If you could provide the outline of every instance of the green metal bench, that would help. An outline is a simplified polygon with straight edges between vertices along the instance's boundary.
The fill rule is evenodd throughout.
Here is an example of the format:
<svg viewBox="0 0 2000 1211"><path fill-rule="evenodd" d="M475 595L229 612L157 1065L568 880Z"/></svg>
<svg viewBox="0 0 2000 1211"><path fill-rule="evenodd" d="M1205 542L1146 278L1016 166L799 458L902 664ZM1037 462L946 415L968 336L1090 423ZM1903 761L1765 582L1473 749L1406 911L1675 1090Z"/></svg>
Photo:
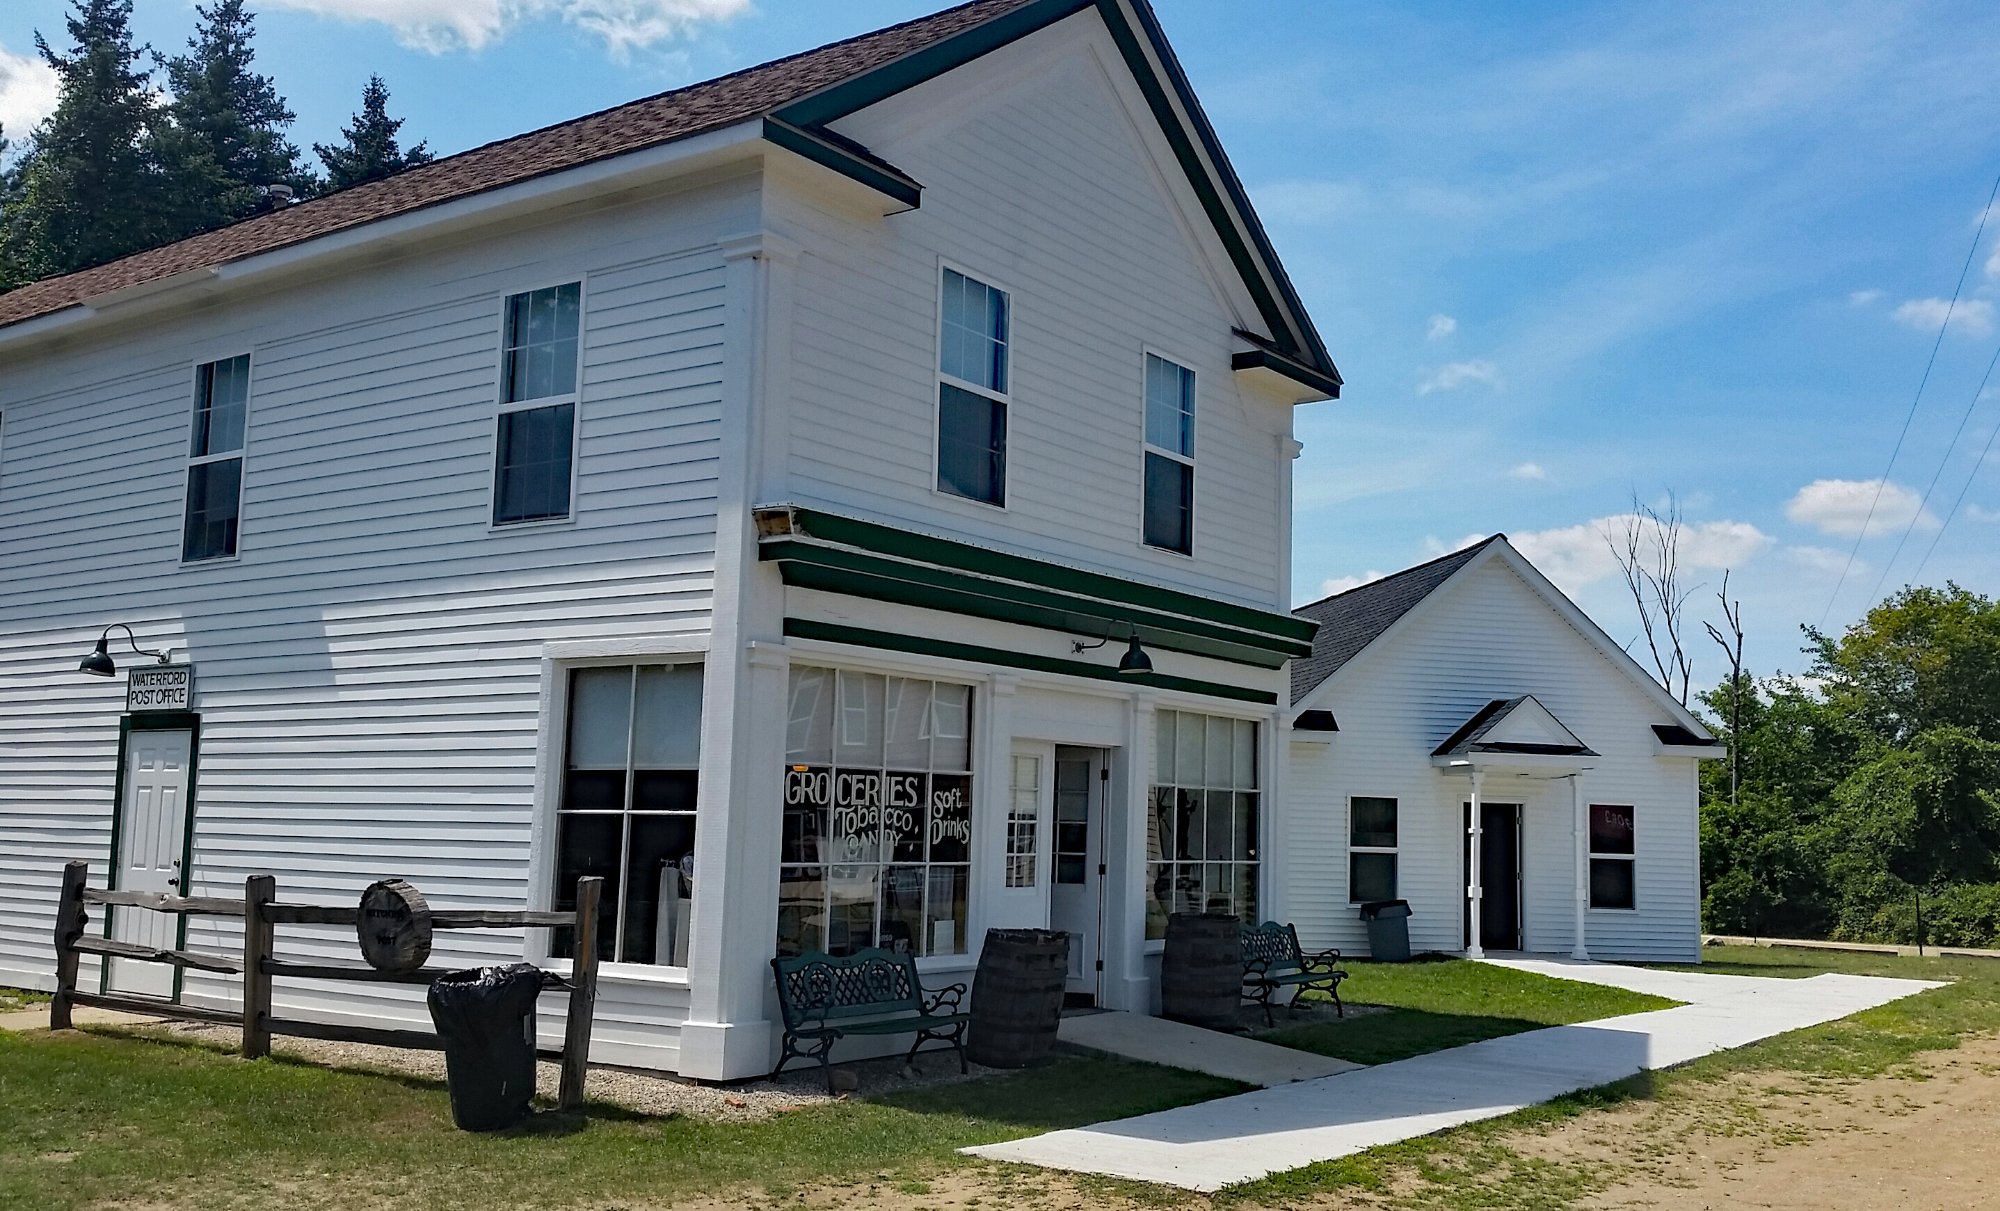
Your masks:
<svg viewBox="0 0 2000 1211"><path fill-rule="evenodd" d="M839 1039L849 1036L884 1036L913 1032L917 1035L905 1060L911 1062L925 1042L943 1041L958 1051L962 1074L967 1069L964 1036L971 1016L960 1007L968 989L962 982L932 991L922 987L913 955L866 948L850 956L836 957L816 950L771 960L785 1028L782 1055L770 1075L773 1082L793 1058L818 1059L830 1094L834 1092L829 1054Z"/></svg>
<svg viewBox="0 0 2000 1211"><path fill-rule="evenodd" d="M1243 925L1240 933L1246 997L1262 1007L1268 1026L1274 1025L1273 999L1281 989L1295 989L1290 1008L1296 1013L1300 994L1309 991L1325 991L1333 1000L1339 1016L1344 1017L1344 1008L1337 987L1349 974L1339 968L1340 953L1336 948L1313 953L1302 952L1294 925L1268 921L1258 925Z"/></svg>

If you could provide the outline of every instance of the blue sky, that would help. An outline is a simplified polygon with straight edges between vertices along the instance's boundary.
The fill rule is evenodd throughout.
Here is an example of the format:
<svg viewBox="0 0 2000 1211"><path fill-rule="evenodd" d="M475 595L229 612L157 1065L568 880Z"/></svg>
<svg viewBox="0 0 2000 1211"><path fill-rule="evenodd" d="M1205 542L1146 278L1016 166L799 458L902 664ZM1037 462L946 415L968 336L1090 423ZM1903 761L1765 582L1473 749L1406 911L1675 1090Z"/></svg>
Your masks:
<svg viewBox="0 0 2000 1211"><path fill-rule="evenodd" d="M2000 214L1974 247L1974 233L2000 164L2000 7L1989 4L1398 4L1265 0L1248 22L1240 0L1155 0L1169 33L1349 383L1345 400L1302 411L1295 578L1302 601L1503 529L1622 642L1637 630L1602 533L1639 500L1678 499L1689 525L1682 547L1697 614L1710 614L1724 567L1744 601L1754 667L1799 669L1799 623L1846 624L1873 598L1915 576L2000 593L2000 443L1977 465L2000 420L2000 373L1980 400L1975 390L2000 341ZM446 153L933 10L930 0L270 0L260 6L260 58L299 112L298 142L333 138L371 69L386 76L407 133ZM47 99L27 55L35 28L60 37L60 0L14 0L0 11L0 121L17 130ZM139 0L135 27L158 48L178 48L194 17L184 0ZM1937 361L1886 487L1877 488L1935 342ZM1970 250L1966 288L1941 342L1939 321ZM1719 667L1706 643L1696 648L1703 680Z"/></svg>

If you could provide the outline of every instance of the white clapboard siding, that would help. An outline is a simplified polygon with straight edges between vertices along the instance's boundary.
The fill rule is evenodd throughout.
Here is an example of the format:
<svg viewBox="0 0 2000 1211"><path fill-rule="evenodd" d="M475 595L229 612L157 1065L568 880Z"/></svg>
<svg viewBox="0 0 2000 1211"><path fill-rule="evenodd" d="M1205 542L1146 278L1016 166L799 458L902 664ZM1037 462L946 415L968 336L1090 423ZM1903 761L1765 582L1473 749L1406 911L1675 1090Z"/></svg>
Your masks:
<svg viewBox="0 0 2000 1211"><path fill-rule="evenodd" d="M1699 874L1694 760L1658 757L1651 725L1673 721L1627 675L1544 603L1509 567L1494 559L1449 583L1403 628L1377 641L1344 669L1330 699L1313 703L1333 710L1340 729L1330 743L1295 742L1293 746L1289 909L1307 943L1366 954L1365 929L1348 898L1348 797L1386 795L1399 799L1399 895L1412 903L1411 941L1415 950L1460 950L1465 889L1462 807L1470 781L1433 768L1429 754L1478 709L1491 700L1532 693L1601 756L1584 778L1586 801L1632 805L1636 811L1637 910L1592 910L1586 915L1587 943L1594 958L1692 961L1698 957ZM1487 775L1485 800L1523 803L1523 944L1530 950L1568 952L1572 945L1574 869L1571 792L1567 782Z"/></svg>
<svg viewBox="0 0 2000 1211"><path fill-rule="evenodd" d="M101 886L109 854L116 738L124 684L78 676L76 663L105 624L118 620L195 661L202 725L192 871L194 893L239 896L247 875L276 871L284 900L346 904L373 878L400 874L442 906L522 906L539 897L529 886L543 648L549 641L702 632L709 626L725 340L725 270L716 242L756 222L753 190L736 182L381 262L275 296L241 301L0 368L0 687L0 983L49 984L56 875L66 858L89 858ZM489 523L502 301L507 293L582 278L586 288L575 522L496 532ZM195 567L177 566L194 362L245 352L253 356L240 559ZM670 1065L685 989L607 985L599 1004L599 1059ZM279 981L279 1012L422 1024L420 990ZM435 962L472 964L523 958L521 932L442 934ZM352 959L351 933L280 928L281 950ZM196 1003L232 1003L234 982L190 972L185 996ZM195 920L189 943L232 951L241 941L231 922Z"/></svg>
<svg viewBox="0 0 2000 1211"><path fill-rule="evenodd" d="M924 206L875 224L773 200L808 249L797 274L788 495L1021 551L1252 604L1281 608L1286 539L1279 444L1290 431L1290 406L1240 388L1230 367L1232 318L1175 211L1145 139L1112 80L1127 73L1094 14L1086 14L839 123L841 129L924 182ZM1011 291L1011 400L1005 511L934 492L938 298L941 261ZM1144 353L1150 349L1198 372L1194 558L1147 549L1141 542Z"/></svg>

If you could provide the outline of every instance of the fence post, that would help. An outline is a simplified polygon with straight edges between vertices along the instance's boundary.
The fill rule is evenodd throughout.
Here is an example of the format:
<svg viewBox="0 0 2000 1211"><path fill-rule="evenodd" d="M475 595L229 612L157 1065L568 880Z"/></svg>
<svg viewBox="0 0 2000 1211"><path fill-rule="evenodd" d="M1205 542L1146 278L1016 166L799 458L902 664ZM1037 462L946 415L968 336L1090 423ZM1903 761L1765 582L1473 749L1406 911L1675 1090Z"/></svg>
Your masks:
<svg viewBox="0 0 2000 1211"><path fill-rule="evenodd" d="M589 1049L597 987L599 906L603 881L600 877L588 876L579 879L576 889L571 986L566 1018L559 1097L559 1108L565 1111L580 1110L584 1103Z"/></svg>
<svg viewBox="0 0 2000 1211"><path fill-rule="evenodd" d="M247 1059L266 1057L270 1049L271 977L265 965L273 952L274 928L265 908L275 900L275 878L270 875L253 875L246 879L243 936L243 1027L241 1053Z"/></svg>
<svg viewBox="0 0 2000 1211"><path fill-rule="evenodd" d="M50 1026L52 1030L72 1029L72 998L76 988L80 956L73 943L85 932L87 925L82 897L87 882L88 862L74 859L66 864L62 878L54 935L57 986L51 1001Z"/></svg>

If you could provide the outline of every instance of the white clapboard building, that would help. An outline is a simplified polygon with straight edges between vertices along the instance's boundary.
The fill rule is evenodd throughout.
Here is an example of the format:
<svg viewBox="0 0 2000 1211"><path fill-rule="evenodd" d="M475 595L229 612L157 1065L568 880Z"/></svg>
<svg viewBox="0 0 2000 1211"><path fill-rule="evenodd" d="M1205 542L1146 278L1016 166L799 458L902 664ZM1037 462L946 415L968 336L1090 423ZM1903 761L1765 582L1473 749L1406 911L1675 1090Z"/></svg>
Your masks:
<svg viewBox="0 0 2000 1211"><path fill-rule="evenodd" d="M1285 816L1289 879L1283 903L1305 940L1362 955L1369 950L1360 904L1396 899L1408 901L1410 943L1418 951L1532 950L1606 959L1699 961L1698 762L1724 755L1709 732L1500 535L1447 556L1303 607L1298 614L1319 624L1312 655L1292 665L1293 718Z"/></svg>
<svg viewBox="0 0 2000 1211"><path fill-rule="evenodd" d="M245 877L274 874L282 900L347 904L372 880L400 875L438 906L568 908L579 876L606 879L594 1056L716 1080L767 1071L775 1054L773 954L883 946L914 953L928 978L967 979L989 927L1048 926L1073 933L1071 991L1098 1004L1147 1011L1169 913L1188 908L1297 919L1312 937L1349 939L1344 800L1336 797L1326 758L1343 761L1370 721L1320 699L1346 691L1334 677L1306 703L1347 729L1325 742L1295 726L1294 659L1317 660L1315 618L1293 615L1289 567L1294 406L1338 395L1340 380L1144 0L987 0L447 158L0 298L0 982L49 987L58 872L67 859L120 888L241 896ZM1430 799L1404 773L1337 793L1401 796L1401 880L1424 945L1458 950L1448 857L1417 857L1422 828L1449 852L1448 778L1419 757ZM1694 880L1692 797L1656 818L1635 790L1645 900L1685 895L1657 935L1592 921L1607 954L1691 944ZM278 1012L332 1023L424 1023L420 989L284 979ZM85 960L86 986L230 1006L234 978ZM563 969L544 932L440 933L435 965L526 959ZM1609 707L1487 673L1453 685L1464 696L1532 693L1603 753L1628 739L1595 728ZM284 928L279 947L351 961L355 939L332 928ZM228 919L192 917L185 943L234 950ZM1528 628L1469 639L1448 650L1498 659ZM144 941L169 918L120 909L109 927ZM1534 899L1521 945L1554 946Z"/></svg>

